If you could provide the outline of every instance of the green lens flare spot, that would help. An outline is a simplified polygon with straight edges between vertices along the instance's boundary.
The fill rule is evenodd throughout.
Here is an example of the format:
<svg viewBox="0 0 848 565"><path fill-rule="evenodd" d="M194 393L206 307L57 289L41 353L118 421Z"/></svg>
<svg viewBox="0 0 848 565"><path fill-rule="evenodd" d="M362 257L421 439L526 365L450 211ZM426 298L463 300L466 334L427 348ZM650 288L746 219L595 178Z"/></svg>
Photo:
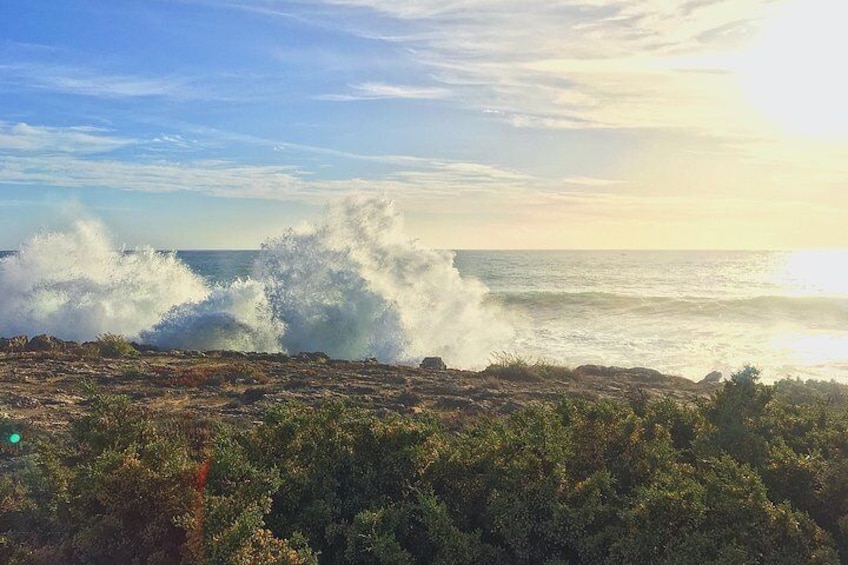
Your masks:
<svg viewBox="0 0 848 565"><path fill-rule="evenodd" d="M12 433L9 437L9 442L13 444L15 444L19 443L21 439L21 435L17 433Z"/></svg>

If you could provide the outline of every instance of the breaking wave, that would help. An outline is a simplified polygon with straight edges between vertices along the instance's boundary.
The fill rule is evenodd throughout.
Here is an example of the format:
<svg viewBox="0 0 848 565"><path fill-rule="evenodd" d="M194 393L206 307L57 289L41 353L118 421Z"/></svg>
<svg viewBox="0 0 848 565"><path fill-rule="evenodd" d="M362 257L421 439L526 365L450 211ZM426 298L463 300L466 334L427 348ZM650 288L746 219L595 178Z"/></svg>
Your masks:
<svg viewBox="0 0 848 565"><path fill-rule="evenodd" d="M141 341L163 348L206 350L230 350L275 352L282 351L279 341L284 325L270 317L270 310L261 284L251 280L237 280L230 285L213 287L205 299L199 302L181 304L172 308L149 330L142 331L139 336Z"/></svg>
<svg viewBox="0 0 848 565"><path fill-rule="evenodd" d="M201 278L194 274L172 254L157 253L151 249L140 249L130 253L116 251L100 225L93 222L77 222L69 232L37 235L24 244L17 254L6 257L0 263L0 335L48 333L67 340L88 340L106 332L135 336L142 330L155 324L176 305L203 300L209 292Z"/></svg>
<svg viewBox="0 0 848 565"><path fill-rule="evenodd" d="M512 332L492 305L484 305L488 290L478 281L461 278L453 263L453 253L424 248L404 235L402 218L388 201L375 198L350 197L329 207L323 220L314 225L267 240L258 256L252 277L225 285L208 285L172 253L160 253L148 248L125 252L116 250L98 223L78 222L69 232L40 235L29 240L16 254L0 259L0 335L49 333L66 340L86 341L108 331L164 348L299 352L320 350L338 358L376 357L383 361L412 362L426 355L439 355L457 366L477 366L509 340Z"/></svg>
<svg viewBox="0 0 848 565"><path fill-rule="evenodd" d="M345 359L366 356L403 361L417 359L426 355L439 355L455 364L466 366L480 364L510 336L511 331L492 309L483 305L488 290L479 282L462 278L453 263L453 253L425 248L408 239L403 230L402 219L390 202L381 199L352 197L332 206L323 222L306 230L292 230L265 243L257 264L257 278L264 282L273 317L287 325L281 341L287 351L318 349Z"/></svg>
<svg viewBox="0 0 848 565"><path fill-rule="evenodd" d="M844 328L848 322L848 299L841 297L813 296L756 296L748 298L719 299L703 297L640 296L599 292L570 292L532 291L509 293L492 293L490 299L506 308L530 312L538 311L553 316L591 315L638 316L643 319L654 317L665 319L674 318L695 318L733 322L767 323L771 322L794 323L817 327Z"/></svg>

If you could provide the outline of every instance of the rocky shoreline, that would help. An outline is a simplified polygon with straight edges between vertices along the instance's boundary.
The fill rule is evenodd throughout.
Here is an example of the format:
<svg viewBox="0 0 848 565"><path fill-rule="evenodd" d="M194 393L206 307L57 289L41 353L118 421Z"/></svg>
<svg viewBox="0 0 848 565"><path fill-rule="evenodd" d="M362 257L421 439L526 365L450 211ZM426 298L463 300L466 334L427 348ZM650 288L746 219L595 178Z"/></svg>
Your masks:
<svg viewBox="0 0 848 565"><path fill-rule="evenodd" d="M152 413L190 415L202 418L249 422L258 420L268 407L277 403L298 402L315 405L339 399L383 413L413 414L426 411L448 422L482 414L504 415L531 404L552 404L565 395L585 398L650 399L668 397L684 403L707 396L719 386L715 383L700 383L642 368L623 368L586 365L571 370L563 368L542 372L493 365L482 371L414 367L382 364L373 359L362 361L334 360L321 353L303 353L296 355L211 351L160 351L134 344L130 354L104 356L95 342L83 344L65 342L49 336L0 340L0 415L45 430L61 429L86 410L86 399L93 386L106 392L125 395Z"/></svg>

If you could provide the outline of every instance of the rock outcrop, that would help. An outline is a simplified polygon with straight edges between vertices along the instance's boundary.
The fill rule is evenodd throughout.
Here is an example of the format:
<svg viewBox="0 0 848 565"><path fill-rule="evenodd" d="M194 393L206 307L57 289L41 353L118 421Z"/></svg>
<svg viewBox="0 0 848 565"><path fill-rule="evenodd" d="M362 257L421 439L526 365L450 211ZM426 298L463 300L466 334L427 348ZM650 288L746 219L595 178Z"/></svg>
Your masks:
<svg viewBox="0 0 848 565"><path fill-rule="evenodd" d="M424 369L437 370L447 370L447 367L441 357L425 357L420 364L420 368Z"/></svg>
<svg viewBox="0 0 848 565"><path fill-rule="evenodd" d="M0 352L7 353L17 353L26 351L27 344L29 340L27 335L20 335L12 338L0 338Z"/></svg>
<svg viewBox="0 0 848 565"><path fill-rule="evenodd" d="M64 350L66 345L64 341L55 337L44 334L33 337L26 345L26 351L33 352L59 352Z"/></svg>
<svg viewBox="0 0 848 565"><path fill-rule="evenodd" d="M723 378L723 373L719 371L712 371L699 381L699 384L717 384L721 382Z"/></svg>

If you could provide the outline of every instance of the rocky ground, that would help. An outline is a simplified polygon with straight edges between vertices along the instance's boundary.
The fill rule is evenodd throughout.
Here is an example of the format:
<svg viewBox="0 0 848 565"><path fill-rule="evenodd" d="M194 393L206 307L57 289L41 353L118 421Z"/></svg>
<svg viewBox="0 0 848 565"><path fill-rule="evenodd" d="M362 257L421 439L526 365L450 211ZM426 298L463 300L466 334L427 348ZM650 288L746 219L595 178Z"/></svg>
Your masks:
<svg viewBox="0 0 848 565"><path fill-rule="evenodd" d="M249 422L257 420L268 406L289 401L317 404L332 400L345 400L385 413L412 414L427 410L448 422L479 414L506 414L532 403L551 403L565 395L593 398L671 398L685 403L710 394L718 386L665 375L649 369L582 366L573 370L516 363L496 365L480 372L385 365L373 361L336 361L318 353L292 356L230 352L146 351L114 358L104 357L96 348L43 341L40 350L0 352L0 419L9 418L46 431L64 428L69 420L86 410L86 396L94 388L125 395L155 413Z"/></svg>

